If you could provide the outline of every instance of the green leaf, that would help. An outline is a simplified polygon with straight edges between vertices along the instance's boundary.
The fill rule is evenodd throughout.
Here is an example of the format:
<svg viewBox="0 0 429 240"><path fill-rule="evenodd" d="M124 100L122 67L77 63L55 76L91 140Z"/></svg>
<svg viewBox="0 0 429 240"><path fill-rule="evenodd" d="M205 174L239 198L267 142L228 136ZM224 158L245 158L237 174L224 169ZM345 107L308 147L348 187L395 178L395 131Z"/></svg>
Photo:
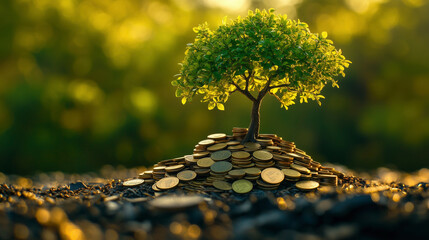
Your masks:
<svg viewBox="0 0 429 240"><path fill-rule="evenodd" d="M214 102L210 102L208 105L208 110L211 110L215 108L216 107L216 103Z"/></svg>
<svg viewBox="0 0 429 240"><path fill-rule="evenodd" d="M219 111L220 110L223 111L224 109L224 105L221 103L217 103L217 107Z"/></svg>
<svg viewBox="0 0 429 240"><path fill-rule="evenodd" d="M184 91L180 88L177 88L175 92L175 96L177 97L181 97L183 92Z"/></svg>
<svg viewBox="0 0 429 240"><path fill-rule="evenodd" d="M328 34L326 31L323 31L321 34L322 38L327 38Z"/></svg>

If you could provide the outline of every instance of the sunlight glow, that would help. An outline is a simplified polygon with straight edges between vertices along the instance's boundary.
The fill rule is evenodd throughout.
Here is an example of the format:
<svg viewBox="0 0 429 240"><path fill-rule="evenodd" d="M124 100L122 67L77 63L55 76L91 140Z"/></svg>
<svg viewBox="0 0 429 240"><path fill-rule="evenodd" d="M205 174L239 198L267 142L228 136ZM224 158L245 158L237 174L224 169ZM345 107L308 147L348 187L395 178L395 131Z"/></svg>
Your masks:
<svg viewBox="0 0 429 240"><path fill-rule="evenodd" d="M130 100L134 107L142 113L146 114L150 114L155 110L156 106L156 98L152 92L146 89L142 88L138 88L133 91L130 95Z"/></svg>
<svg viewBox="0 0 429 240"><path fill-rule="evenodd" d="M209 7L216 8L222 8L226 10L235 11L240 11L240 10L249 8L250 4L250 1L248 0L204 0L205 4Z"/></svg>
<svg viewBox="0 0 429 240"><path fill-rule="evenodd" d="M75 80L70 83L69 87L69 91L72 97L79 102L86 104L87 103L97 103L101 101L102 92L101 91L95 82L88 80Z"/></svg>

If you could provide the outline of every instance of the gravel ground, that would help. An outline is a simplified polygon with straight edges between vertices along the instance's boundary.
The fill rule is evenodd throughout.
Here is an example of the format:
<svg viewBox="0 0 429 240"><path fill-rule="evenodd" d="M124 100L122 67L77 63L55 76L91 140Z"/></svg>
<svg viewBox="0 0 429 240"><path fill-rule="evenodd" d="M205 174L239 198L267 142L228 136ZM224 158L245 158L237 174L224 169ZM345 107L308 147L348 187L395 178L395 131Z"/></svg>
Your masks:
<svg viewBox="0 0 429 240"><path fill-rule="evenodd" d="M429 170L425 169L409 174L382 168L372 173L358 173L336 166L349 176L353 176L339 187L322 187L315 191L303 192L290 185L284 184L276 191L264 191L255 188L251 193L241 195L231 192L187 192L179 188L160 193L152 191L151 184L130 188L122 186L124 180L136 177L144 168L134 169L114 168L106 166L100 172L80 175L68 175L60 172L39 174L29 177L24 177L0 174L0 239L203 239L386 239L424 239L429 235Z"/></svg>

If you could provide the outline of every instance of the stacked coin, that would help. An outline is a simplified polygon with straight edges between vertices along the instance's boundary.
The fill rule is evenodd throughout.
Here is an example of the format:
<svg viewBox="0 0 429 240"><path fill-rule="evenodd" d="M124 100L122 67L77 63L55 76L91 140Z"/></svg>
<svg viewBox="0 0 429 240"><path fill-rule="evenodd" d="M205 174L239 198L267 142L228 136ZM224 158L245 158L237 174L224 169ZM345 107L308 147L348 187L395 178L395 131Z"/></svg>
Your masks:
<svg viewBox="0 0 429 240"><path fill-rule="evenodd" d="M252 157L250 153L245 151L235 151L237 152L233 152L232 155L231 161L235 169L236 168L244 168L253 167L254 165L253 160L252 162Z"/></svg>
<svg viewBox="0 0 429 240"><path fill-rule="evenodd" d="M196 165L196 164L198 160L199 159L194 159L193 155L185 155L184 157L186 165L188 166L192 166Z"/></svg>
<svg viewBox="0 0 429 240"><path fill-rule="evenodd" d="M288 181L295 182L293 181L298 181L301 176L301 173L293 169L282 169L283 174L284 172L285 178Z"/></svg>
<svg viewBox="0 0 429 240"><path fill-rule="evenodd" d="M195 146L193 153L204 152L208 151L207 150L207 146L208 147L212 145L215 144L215 140L211 139L206 139L201 141L196 145Z"/></svg>
<svg viewBox="0 0 429 240"><path fill-rule="evenodd" d="M245 151L252 152L256 151L260 149L261 149L261 145L259 143L247 142L243 144L244 148L243 150Z"/></svg>
<svg viewBox="0 0 429 240"><path fill-rule="evenodd" d="M285 176L283 172L277 168L269 167L271 168L266 168L262 171L261 175L261 179L259 179L255 182L258 184L258 187L264 190L273 190L277 189L280 185L280 184L284 179Z"/></svg>
<svg viewBox="0 0 429 240"><path fill-rule="evenodd" d="M152 184L153 191L163 191L178 187L184 190L196 192L213 191L219 192L232 190L238 193L246 193L252 190L254 185L263 190L274 190L280 188L283 183L287 186L294 185L302 191L310 191L316 189L321 185L337 186L345 176L334 168L323 166L318 162L314 161L308 154L297 148L294 143L283 139L274 134L260 134L256 142L240 143L247 132L247 128L233 128L233 136L228 136L222 132L209 135L206 139L198 142L191 155L161 161L154 165L153 169L140 173L138 181L124 182L124 186L135 187L141 184Z"/></svg>
<svg viewBox="0 0 429 240"><path fill-rule="evenodd" d="M229 171L232 170L233 166L232 165L229 161L217 161L219 162L215 162L210 168L210 177L207 178L207 182L212 182L216 180L224 180Z"/></svg>
<svg viewBox="0 0 429 240"><path fill-rule="evenodd" d="M338 177L336 175L324 174L318 174L317 177L317 179L319 179L321 185L336 186L338 185Z"/></svg>
<svg viewBox="0 0 429 240"><path fill-rule="evenodd" d="M145 171L139 174L139 179L152 179L153 177L153 171L151 170L149 171Z"/></svg>
<svg viewBox="0 0 429 240"><path fill-rule="evenodd" d="M233 137L238 140L242 140L246 134L247 134L248 130L247 128L241 128L235 127L232 129Z"/></svg>
<svg viewBox="0 0 429 240"><path fill-rule="evenodd" d="M263 148L274 145L274 143L272 139L260 138L258 139L257 140L257 141Z"/></svg>
<svg viewBox="0 0 429 240"><path fill-rule="evenodd" d="M244 145L243 145L238 141L230 141L228 142L227 143L227 149L230 150L234 151L237 150L241 150L245 148Z"/></svg>
<svg viewBox="0 0 429 240"><path fill-rule="evenodd" d="M159 180L163 178L164 178L166 172L165 168L167 167L165 166L156 166L158 167L154 167L152 171L153 171L153 177L155 180Z"/></svg>
<svg viewBox="0 0 429 240"><path fill-rule="evenodd" d="M275 160L276 164L277 167L282 168L289 168L290 166L293 162L293 157L288 156L284 154L281 154L273 153L273 159Z"/></svg>
<svg viewBox="0 0 429 240"><path fill-rule="evenodd" d="M255 180L259 179L261 174L261 170L258 168L253 167L251 168L245 168L244 170L246 174L244 178L248 180Z"/></svg>
<svg viewBox="0 0 429 240"><path fill-rule="evenodd" d="M165 169L167 173L176 173L183 169L185 166L181 164L176 164L178 165L171 165L166 167Z"/></svg>
<svg viewBox="0 0 429 240"><path fill-rule="evenodd" d="M281 147L285 152L294 152L296 147L294 142L290 142L285 140L282 140L277 143L277 146Z"/></svg>
<svg viewBox="0 0 429 240"><path fill-rule="evenodd" d="M216 134L211 134L206 137L209 139L215 140L216 143L225 142L227 141L227 135L223 133L214 133Z"/></svg>
<svg viewBox="0 0 429 240"><path fill-rule="evenodd" d="M274 166L273 156L270 152L263 150L259 150L254 152L253 153L253 159L255 163L255 166L261 169L263 169Z"/></svg>

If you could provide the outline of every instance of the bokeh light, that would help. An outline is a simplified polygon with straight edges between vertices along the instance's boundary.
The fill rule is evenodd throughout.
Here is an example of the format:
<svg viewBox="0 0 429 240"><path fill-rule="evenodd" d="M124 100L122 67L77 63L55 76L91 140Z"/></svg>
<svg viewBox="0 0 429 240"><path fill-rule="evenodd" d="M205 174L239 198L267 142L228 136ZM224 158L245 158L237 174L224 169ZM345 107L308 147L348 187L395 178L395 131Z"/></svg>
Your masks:
<svg viewBox="0 0 429 240"><path fill-rule="evenodd" d="M4 2L0 7L3 19L0 23L0 168L3 172L25 174L43 171L85 172L99 169L106 164L132 166L150 165L163 159L189 154L197 141L214 132L230 132L233 126L247 127L250 120L250 103L241 96L232 96L225 106L225 111L208 111L207 106L197 100L183 106L174 95L174 88L169 83L179 71L178 63L183 59L186 44L193 41L194 35L192 28L204 22L215 28L226 15L230 20L255 8L276 8L277 12L308 23L313 32L325 32L353 63L340 83L340 89L325 89L322 107L312 104L297 104L286 112L275 99L266 99L261 108L261 132L276 134L294 142L317 160L343 164L351 168L370 169L382 166L394 167L407 171L427 167L426 159L429 154L429 44L429 4L423 0L266 0L241 0L237 1L211 0L150 0L146 1L124 0L60 0L17 0ZM79 235L78 226L64 225L64 229L71 229ZM197 235L198 230L188 230Z"/></svg>

